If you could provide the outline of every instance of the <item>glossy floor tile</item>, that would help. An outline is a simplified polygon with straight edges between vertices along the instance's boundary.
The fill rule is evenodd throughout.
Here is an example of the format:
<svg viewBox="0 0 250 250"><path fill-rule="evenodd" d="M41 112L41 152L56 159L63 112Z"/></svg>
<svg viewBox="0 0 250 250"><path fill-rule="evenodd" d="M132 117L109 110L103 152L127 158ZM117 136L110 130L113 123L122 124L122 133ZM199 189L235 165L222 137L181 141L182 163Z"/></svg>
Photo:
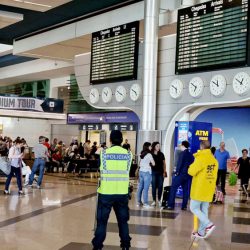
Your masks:
<svg viewBox="0 0 250 250"><path fill-rule="evenodd" d="M5 196L0 192L0 250L79 250L90 250L95 218L97 181L93 178L81 178L59 174L45 175L43 189L24 189L26 195L19 197L17 193L16 183L12 183L10 196ZM211 220L217 225L216 231L206 240L190 239L193 226L193 216L191 211L181 211L181 200L176 198L176 211L160 210L159 206L146 209L136 207L135 197L136 187L132 199L129 204L130 208L130 217L129 226L132 239L132 250L138 249L159 250L186 250L190 249L215 250L241 250L250 249L250 235L249 214L250 204L243 201L237 187L227 187L227 194L224 205L211 205L209 212ZM105 249L113 250L119 249L120 241L115 214L112 212L110 216L105 243ZM4 179L0 179L0 191L4 188Z"/></svg>

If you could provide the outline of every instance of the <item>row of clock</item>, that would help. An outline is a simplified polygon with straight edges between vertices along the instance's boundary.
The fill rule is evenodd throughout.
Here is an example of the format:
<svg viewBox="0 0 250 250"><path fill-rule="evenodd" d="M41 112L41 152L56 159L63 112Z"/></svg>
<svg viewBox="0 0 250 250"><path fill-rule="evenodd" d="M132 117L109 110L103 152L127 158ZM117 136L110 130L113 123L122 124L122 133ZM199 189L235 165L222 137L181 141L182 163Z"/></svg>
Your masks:
<svg viewBox="0 0 250 250"><path fill-rule="evenodd" d="M123 86L118 86L115 91L114 96L115 94L115 98L118 103L122 103L126 100L127 96L127 91L125 87ZM138 101L141 95L141 88L139 84L133 84L130 89L129 92L130 99L135 102ZM112 99L113 93L111 88L109 87L104 87L101 92L101 97L103 102L106 104L110 103ZM95 104L99 102L100 96L99 90L96 88L92 88L90 91L89 96L90 102L93 104Z"/></svg>
<svg viewBox="0 0 250 250"><path fill-rule="evenodd" d="M247 93L249 91L250 87L250 79L249 75L245 72L240 72L235 75L233 79L233 89L235 93L239 95L243 95ZM217 97L221 96L225 93L227 84L226 78L222 75L218 74L213 77L210 82L210 90L211 94ZM199 77L194 77L189 83L189 93L192 97L197 98L201 96L203 92L204 88L204 81ZM169 93L172 98L176 99L182 96L184 86L182 81L178 79L175 79L170 85Z"/></svg>

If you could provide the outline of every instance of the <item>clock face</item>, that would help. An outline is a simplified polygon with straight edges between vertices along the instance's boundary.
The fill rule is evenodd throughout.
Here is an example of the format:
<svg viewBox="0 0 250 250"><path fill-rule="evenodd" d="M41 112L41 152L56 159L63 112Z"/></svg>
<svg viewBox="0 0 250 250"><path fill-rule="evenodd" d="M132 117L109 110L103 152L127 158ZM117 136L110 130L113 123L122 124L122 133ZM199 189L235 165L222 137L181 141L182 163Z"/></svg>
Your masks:
<svg viewBox="0 0 250 250"><path fill-rule="evenodd" d="M171 82L169 92L171 97L175 99L179 98L179 96L180 98L183 92L183 86L184 88L182 81L177 79L176 79Z"/></svg>
<svg viewBox="0 0 250 250"><path fill-rule="evenodd" d="M235 93L239 95L242 95L247 94L250 88L250 78L248 74L244 72L239 72L241 73L236 74L233 80L233 88Z"/></svg>
<svg viewBox="0 0 250 250"><path fill-rule="evenodd" d="M141 94L141 88L139 84L133 84L130 89L130 96L131 100L135 102L140 98Z"/></svg>
<svg viewBox="0 0 250 250"><path fill-rule="evenodd" d="M226 81L225 77L222 75L217 75L213 76L213 77L210 82L210 90L211 94L218 97L223 95L225 93L226 87L227 82Z"/></svg>
<svg viewBox="0 0 250 250"><path fill-rule="evenodd" d="M124 102L126 98L126 91L125 87L121 86L119 86L116 88L115 95L116 101L120 103Z"/></svg>
<svg viewBox="0 0 250 250"><path fill-rule="evenodd" d="M112 98L112 91L109 87L105 87L102 91L102 99L104 103L108 103L111 102Z"/></svg>
<svg viewBox="0 0 250 250"><path fill-rule="evenodd" d="M201 96L203 92L204 88L204 84L203 80L199 77L194 77L189 83L189 93L192 97L197 98Z"/></svg>
<svg viewBox="0 0 250 250"><path fill-rule="evenodd" d="M96 104L99 100L99 92L96 88L92 88L90 91L89 97L90 101L92 104Z"/></svg>

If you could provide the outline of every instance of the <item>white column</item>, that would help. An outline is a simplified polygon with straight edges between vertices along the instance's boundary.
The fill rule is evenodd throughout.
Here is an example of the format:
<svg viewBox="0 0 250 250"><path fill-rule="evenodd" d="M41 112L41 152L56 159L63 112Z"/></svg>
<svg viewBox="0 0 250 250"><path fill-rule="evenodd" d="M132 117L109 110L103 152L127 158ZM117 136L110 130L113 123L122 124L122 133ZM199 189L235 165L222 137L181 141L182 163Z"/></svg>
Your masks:
<svg viewBox="0 0 250 250"><path fill-rule="evenodd" d="M150 130L155 130L156 118L156 98L157 94L156 90L157 86L157 66L158 44L158 37L159 15L159 6L160 0L144 0L145 7L145 11L144 26L145 24L144 33L144 58L143 81L143 106L142 125L141 129L149 131Z"/></svg>

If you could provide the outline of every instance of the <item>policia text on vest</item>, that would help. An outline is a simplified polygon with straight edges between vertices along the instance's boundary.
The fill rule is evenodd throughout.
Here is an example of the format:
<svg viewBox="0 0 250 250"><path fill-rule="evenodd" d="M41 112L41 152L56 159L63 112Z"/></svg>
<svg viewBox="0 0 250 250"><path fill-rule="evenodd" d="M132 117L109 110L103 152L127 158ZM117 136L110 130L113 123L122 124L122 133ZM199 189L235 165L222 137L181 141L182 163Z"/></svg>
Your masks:
<svg viewBox="0 0 250 250"><path fill-rule="evenodd" d="M100 185L98 189L97 222L97 226L95 231L95 235L92 241L93 247L94 250L98 250L103 248L103 243L106 237L106 231L108 219L112 208L114 209L118 223L119 229L119 234L121 241L121 248L125 250L129 249L131 238L129 234L128 222L129 218L128 197L129 179L129 172L132 161L132 153L121 147L121 144L123 140L121 131L113 130L110 135L111 147L101 152L100 159L100 172L101 176L100 181Z"/></svg>

